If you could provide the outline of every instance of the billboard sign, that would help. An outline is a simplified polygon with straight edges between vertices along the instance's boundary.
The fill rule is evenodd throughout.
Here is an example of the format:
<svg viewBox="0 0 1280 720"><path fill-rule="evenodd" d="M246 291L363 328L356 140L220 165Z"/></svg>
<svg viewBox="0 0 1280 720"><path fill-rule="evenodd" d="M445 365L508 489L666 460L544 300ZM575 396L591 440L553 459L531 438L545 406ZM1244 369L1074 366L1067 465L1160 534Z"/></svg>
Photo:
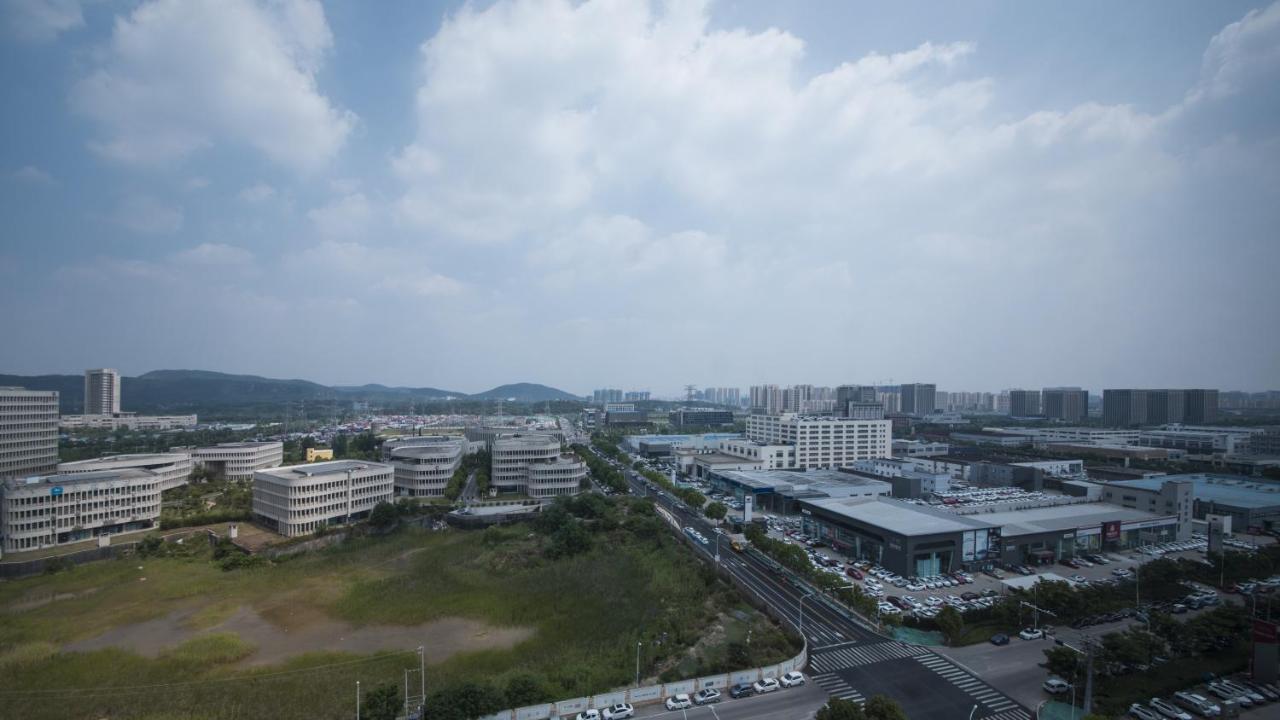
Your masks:
<svg viewBox="0 0 1280 720"><path fill-rule="evenodd" d="M62 486L53 486L50 490L50 496L57 497L63 495L64 490Z"/></svg>
<svg viewBox="0 0 1280 720"><path fill-rule="evenodd" d="M1121 534L1121 521L1110 521L1102 523L1102 535L1104 541L1116 541L1120 540Z"/></svg>

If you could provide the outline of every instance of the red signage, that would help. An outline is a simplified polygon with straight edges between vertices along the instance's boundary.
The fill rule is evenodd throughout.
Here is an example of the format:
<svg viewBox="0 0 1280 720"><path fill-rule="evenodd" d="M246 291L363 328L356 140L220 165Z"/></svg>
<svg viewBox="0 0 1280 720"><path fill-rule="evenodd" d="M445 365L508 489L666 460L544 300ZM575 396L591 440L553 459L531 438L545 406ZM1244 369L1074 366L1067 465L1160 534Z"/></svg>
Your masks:
<svg viewBox="0 0 1280 720"><path fill-rule="evenodd" d="M1276 623L1263 620L1254 620L1253 625L1252 638L1255 643L1270 644L1276 644L1280 639L1278 635Z"/></svg>
<svg viewBox="0 0 1280 720"><path fill-rule="evenodd" d="M1102 523L1102 535L1104 541L1116 541L1120 539L1121 535L1121 521L1111 521Z"/></svg>

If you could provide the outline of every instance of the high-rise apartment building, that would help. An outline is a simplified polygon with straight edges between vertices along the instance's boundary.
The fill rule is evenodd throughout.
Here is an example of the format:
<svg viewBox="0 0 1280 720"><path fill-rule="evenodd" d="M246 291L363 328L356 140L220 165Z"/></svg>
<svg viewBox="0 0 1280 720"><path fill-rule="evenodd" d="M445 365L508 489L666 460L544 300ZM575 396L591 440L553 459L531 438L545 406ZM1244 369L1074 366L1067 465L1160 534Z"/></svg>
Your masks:
<svg viewBox="0 0 1280 720"><path fill-rule="evenodd" d="M604 389L598 389L593 391L592 400L594 404L618 403L623 402L624 392L620 389L606 388Z"/></svg>
<svg viewBox="0 0 1280 720"><path fill-rule="evenodd" d="M57 470L58 456L59 393L55 391L28 390L16 387L0 387L0 478L53 474Z"/></svg>
<svg viewBox="0 0 1280 720"><path fill-rule="evenodd" d="M1041 402L1040 391L1015 389L1009 391L1010 399L1010 415L1014 417L1030 417L1039 416L1041 411Z"/></svg>
<svg viewBox="0 0 1280 720"><path fill-rule="evenodd" d="M113 369L105 368L85 370L84 383L84 406L83 415L108 415L121 412L121 384L119 372Z"/></svg>
<svg viewBox="0 0 1280 720"><path fill-rule="evenodd" d="M751 386L750 391L750 409L754 413L776 414L782 412L784 407L782 390L777 385L767 384L768 385Z"/></svg>
<svg viewBox="0 0 1280 720"><path fill-rule="evenodd" d="M1219 391L1215 389L1189 389L1184 391L1185 395L1184 406L1185 410L1184 421L1188 423L1206 423L1216 421L1219 416Z"/></svg>
<svg viewBox="0 0 1280 720"><path fill-rule="evenodd" d="M1147 424L1192 423L1210 422L1218 417L1218 391L1211 389L1115 389L1103 391L1103 423L1112 427L1122 427Z"/></svg>
<svg viewBox="0 0 1280 720"><path fill-rule="evenodd" d="M1147 405L1147 411L1145 423L1154 424L1181 423L1185 416L1185 394L1183 390L1173 389L1151 389L1146 391Z"/></svg>
<svg viewBox="0 0 1280 720"><path fill-rule="evenodd" d="M922 416L930 414L934 411L936 399L936 384L904 384L900 386L900 411L907 414L918 416Z"/></svg>
<svg viewBox="0 0 1280 720"><path fill-rule="evenodd" d="M1080 422L1088 416L1088 391L1075 387L1044 388L1041 394L1042 413L1046 418L1060 420L1068 422Z"/></svg>
<svg viewBox="0 0 1280 720"><path fill-rule="evenodd" d="M1147 423L1147 391L1139 389L1103 389L1103 424L1109 427L1129 427Z"/></svg>

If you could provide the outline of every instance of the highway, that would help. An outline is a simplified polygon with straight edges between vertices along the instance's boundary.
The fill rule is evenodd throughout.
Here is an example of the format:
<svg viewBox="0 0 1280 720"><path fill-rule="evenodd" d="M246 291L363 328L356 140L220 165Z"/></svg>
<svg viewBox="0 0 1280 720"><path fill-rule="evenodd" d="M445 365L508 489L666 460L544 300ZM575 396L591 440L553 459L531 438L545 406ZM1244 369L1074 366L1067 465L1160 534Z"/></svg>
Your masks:
<svg viewBox="0 0 1280 720"><path fill-rule="evenodd" d="M983 681L958 663L926 647L899 642L877 633L874 628L814 590L794 575L753 550L737 554L708 521L635 472L623 468L635 494L651 496L682 527L693 527L707 538L707 544L691 542L698 554L714 564L719 541L719 563L750 592L802 631L809 645L808 681L831 695L859 702L879 693L896 700L911 720L949 720L971 718L978 720L1031 720L1028 709Z"/></svg>

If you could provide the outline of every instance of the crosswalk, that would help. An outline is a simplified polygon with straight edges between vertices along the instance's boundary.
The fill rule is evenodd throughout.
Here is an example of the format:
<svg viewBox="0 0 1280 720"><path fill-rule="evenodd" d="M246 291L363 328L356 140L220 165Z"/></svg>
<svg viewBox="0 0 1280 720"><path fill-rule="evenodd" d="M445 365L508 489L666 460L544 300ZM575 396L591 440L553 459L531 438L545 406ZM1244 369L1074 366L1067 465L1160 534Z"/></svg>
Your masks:
<svg viewBox="0 0 1280 720"><path fill-rule="evenodd" d="M965 693L995 714L983 715L984 720L1030 720L1030 714L1001 693L941 656L931 653L916 655L916 660L933 672Z"/></svg>
<svg viewBox="0 0 1280 720"><path fill-rule="evenodd" d="M816 673L822 673L885 661L912 657L922 652L920 648L896 642L882 642L873 644L851 645L811 653L808 666Z"/></svg>
<svg viewBox="0 0 1280 720"><path fill-rule="evenodd" d="M813 681L823 688L831 697L849 700L858 704L865 704L865 697L851 686L848 682L836 675L829 673L825 674L812 676Z"/></svg>

